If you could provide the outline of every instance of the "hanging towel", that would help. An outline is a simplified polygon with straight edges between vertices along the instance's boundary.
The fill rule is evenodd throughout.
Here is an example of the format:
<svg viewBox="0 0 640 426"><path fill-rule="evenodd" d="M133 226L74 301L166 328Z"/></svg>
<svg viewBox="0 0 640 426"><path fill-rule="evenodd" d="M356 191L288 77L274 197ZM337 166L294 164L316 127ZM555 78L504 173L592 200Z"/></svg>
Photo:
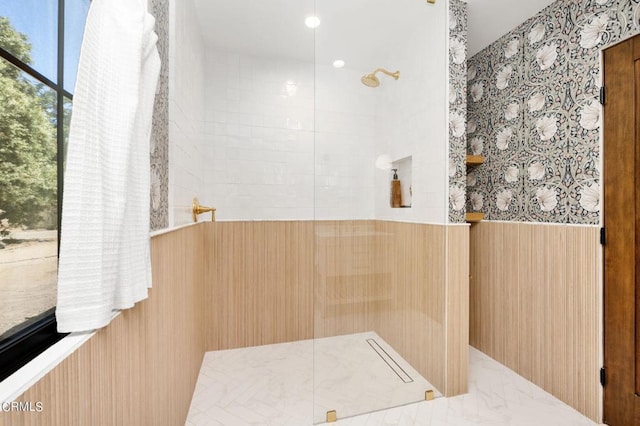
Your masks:
<svg viewBox="0 0 640 426"><path fill-rule="evenodd" d="M79 63L70 128L64 185L58 280L57 320L59 332L94 330L109 324L114 310L129 308L146 297L151 280L149 223L150 219L150 137L154 97L160 69L160 58L156 47L157 37L153 30L155 21L147 11L147 0L93 0L88 14Z"/></svg>

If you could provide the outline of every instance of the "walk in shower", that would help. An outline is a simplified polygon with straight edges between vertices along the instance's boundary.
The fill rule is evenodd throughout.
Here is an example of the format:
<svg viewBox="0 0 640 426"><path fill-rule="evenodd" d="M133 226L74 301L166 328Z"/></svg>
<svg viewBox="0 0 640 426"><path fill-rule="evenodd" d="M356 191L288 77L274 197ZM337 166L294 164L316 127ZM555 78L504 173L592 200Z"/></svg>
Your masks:
<svg viewBox="0 0 640 426"><path fill-rule="evenodd" d="M174 163L191 170L192 181L172 182L172 188L198 188L200 201L215 205L217 222L211 226L211 268L217 275L215 286L220 302L212 316L229 335L212 337L211 350L240 350L246 346L307 343L309 358L300 358L310 374L314 424L455 393L447 384L457 372L450 364L451 324L447 319L450 275L447 188L447 92L447 1L431 4L423 0L195 0L175 7L174 37L178 42L173 48L175 98L173 136L186 140L199 155L202 166L190 165L188 155L176 151ZM234 352L231 358L242 359L250 352ZM268 350L283 358L280 349ZM296 346L298 353L306 353L303 346ZM250 329L251 320L260 327Z"/></svg>

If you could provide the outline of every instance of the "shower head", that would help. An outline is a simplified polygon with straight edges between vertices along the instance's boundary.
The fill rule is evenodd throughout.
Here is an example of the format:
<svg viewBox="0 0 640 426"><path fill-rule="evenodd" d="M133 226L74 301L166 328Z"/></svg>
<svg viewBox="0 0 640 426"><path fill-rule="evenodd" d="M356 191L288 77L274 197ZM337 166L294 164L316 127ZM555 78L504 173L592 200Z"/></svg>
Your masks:
<svg viewBox="0 0 640 426"><path fill-rule="evenodd" d="M374 88L379 86L380 82L378 78L373 74L367 74L361 78L362 83L367 86L369 87L373 87Z"/></svg>
<svg viewBox="0 0 640 426"><path fill-rule="evenodd" d="M398 71L392 73L382 68L378 68L372 73L365 75L361 78L361 82L366 86L374 88L379 86L380 82L376 75L379 71L387 75L392 77L396 80L398 80L400 76L400 72Z"/></svg>

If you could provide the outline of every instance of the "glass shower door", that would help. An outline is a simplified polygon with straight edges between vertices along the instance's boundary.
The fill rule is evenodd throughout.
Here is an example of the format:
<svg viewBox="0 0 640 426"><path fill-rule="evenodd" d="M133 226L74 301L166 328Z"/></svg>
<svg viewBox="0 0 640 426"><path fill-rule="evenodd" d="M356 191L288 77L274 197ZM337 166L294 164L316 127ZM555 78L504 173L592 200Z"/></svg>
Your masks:
<svg viewBox="0 0 640 426"><path fill-rule="evenodd" d="M309 424L344 418L436 397L444 384L445 288L445 206L447 55L446 40L447 2L428 3L423 0L236 0L196 0L199 17L208 12L203 75L205 91L185 80L182 97L195 103L175 116L187 123L179 133L188 139L202 116L206 144L193 137L194 155L203 155L203 200L216 200L215 248L219 309L215 317L223 336L216 340L220 350L238 350L239 374L252 373L261 380L245 379L240 382L254 384L251 401L242 395L236 410L257 419L280 414L273 422L280 424ZM193 100L202 95L203 108ZM191 58L188 48L179 58Z"/></svg>
<svg viewBox="0 0 640 426"><path fill-rule="evenodd" d="M429 114L433 109L443 114L446 98L444 90L432 88L446 82L446 4L433 6L416 0L376 0L366 1L317 0L315 14L321 23L315 30L315 143L314 204L315 255L314 290L314 424L430 399L441 394L436 390L443 384L444 334L444 235L441 228L420 224L428 221L429 172L426 159L433 151L430 142Z"/></svg>

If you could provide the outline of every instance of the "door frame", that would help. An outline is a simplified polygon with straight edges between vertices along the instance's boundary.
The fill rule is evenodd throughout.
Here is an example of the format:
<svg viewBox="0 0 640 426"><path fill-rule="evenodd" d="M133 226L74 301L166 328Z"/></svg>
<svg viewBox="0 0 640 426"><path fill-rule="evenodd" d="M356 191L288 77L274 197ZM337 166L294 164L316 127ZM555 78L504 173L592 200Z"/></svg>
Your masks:
<svg viewBox="0 0 640 426"><path fill-rule="evenodd" d="M636 392L639 387L635 382L640 376L636 371L636 359L638 336L636 312L637 265L638 231L636 226L640 205L637 188L640 176L640 150L638 126L640 126L640 84L632 84L640 79L640 35L635 35L602 50L602 80L606 93L603 110L602 133L602 222L605 232L603 251L603 353L605 372L603 399L603 421L613 426L623 426L640 424L640 400ZM634 90L628 90L630 80ZM636 200L629 204L628 199Z"/></svg>

